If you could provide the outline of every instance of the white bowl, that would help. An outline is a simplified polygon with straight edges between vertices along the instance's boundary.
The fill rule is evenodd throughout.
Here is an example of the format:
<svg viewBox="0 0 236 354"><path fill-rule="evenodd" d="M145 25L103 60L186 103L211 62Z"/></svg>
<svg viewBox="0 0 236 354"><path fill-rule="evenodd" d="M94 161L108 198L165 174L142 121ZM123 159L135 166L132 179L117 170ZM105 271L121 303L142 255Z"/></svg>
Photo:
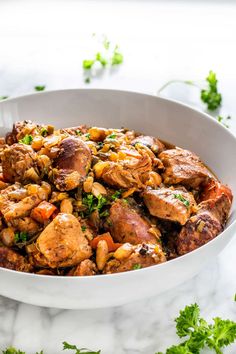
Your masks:
<svg viewBox="0 0 236 354"><path fill-rule="evenodd" d="M49 123L59 127L67 127L82 124L109 127L127 127L151 135L159 137L163 140L191 150L199 155L206 164L214 171L221 181L231 187L234 195L236 195L236 138L225 128L210 117L187 106L162 98L138 93L110 90L80 89L46 92L11 99L0 103L0 136L11 130L13 121L28 119L44 123ZM210 260L216 257L234 236L236 225L235 201L234 201L228 225L222 234L202 247L186 255L162 264L143 269L111 275L104 275L88 277L68 277L46 276L23 273L0 268L0 294L13 299L36 305L69 309L108 307L120 305L139 299L152 296L174 287L194 276Z"/></svg>

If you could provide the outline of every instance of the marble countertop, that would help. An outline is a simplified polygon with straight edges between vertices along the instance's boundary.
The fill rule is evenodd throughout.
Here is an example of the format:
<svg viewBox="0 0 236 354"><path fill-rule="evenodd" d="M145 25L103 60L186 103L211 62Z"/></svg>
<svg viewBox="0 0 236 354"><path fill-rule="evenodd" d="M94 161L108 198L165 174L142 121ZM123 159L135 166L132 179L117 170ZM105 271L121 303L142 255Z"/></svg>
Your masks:
<svg viewBox="0 0 236 354"><path fill-rule="evenodd" d="M119 43L125 59L123 65L115 72L107 73L91 82L90 87L115 88L154 93L165 82L171 79L191 79L200 81L205 78L210 69L216 70L219 80L220 90L223 95L222 114L231 114L230 129L236 134L235 85L236 81L235 60L236 7L233 1L111 1L42 1L9 1L1 0L0 5L0 41L1 45L0 68L0 95L16 95L31 92L36 84L45 84L48 89L84 87L81 62L88 54L91 49L91 32L106 33L111 40ZM82 347L102 350L102 354L152 354L177 342L173 320L184 305L198 302L205 318L210 319L215 315L236 320L236 306L233 300L236 291L235 238L218 258L209 260L208 266L190 281L159 296L116 308L71 311L36 307L0 297L0 349L11 345L31 353L44 349L46 354L60 353L64 340ZM202 108L197 89L184 87L176 84L162 94L175 98ZM224 351L232 354L236 352L236 346Z"/></svg>

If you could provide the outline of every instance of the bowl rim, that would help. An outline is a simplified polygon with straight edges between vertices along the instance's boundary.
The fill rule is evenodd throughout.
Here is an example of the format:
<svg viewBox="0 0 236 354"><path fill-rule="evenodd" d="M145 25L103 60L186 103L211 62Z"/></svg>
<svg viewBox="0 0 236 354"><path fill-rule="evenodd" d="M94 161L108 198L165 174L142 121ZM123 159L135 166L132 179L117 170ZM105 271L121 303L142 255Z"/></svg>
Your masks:
<svg viewBox="0 0 236 354"><path fill-rule="evenodd" d="M202 246L190 252L176 258L148 267L136 270L132 270L125 272L106 274L102 274L90 276L74 276L46 275L17 271L2 267L0 267L0 272L6 272L37 279L53 279L63 281L70 281L73 279L74 282L80 281L81 282L93 282L99 279L107 279L108 282L111 277L113 279L131 277L135 273L140 275L151 270L155 271L156 269L163 268L181 261L181 259L189 258L193 254L199 253L202 249L214 244L220 238L224 237L225 233L236 227L236 215L235 218L230 225L226 226L222 232L213 239ZM37 92L24 94L10 97L1 101L0 102L0 106L12 101L22 100L25 98L29 98L38 95L47 95L61 93L74 92L78 93L87 91L101 92L105 93L109 92L123 94L131 94L143 96L153 99L157 99L168 104L174 104L178 106L183 107L192 112L198 113L198 118L208 120L234 139L236 145L236 136L227 128L221 124L220 124L209 114L200 110L200 108L195 108L188 104L179 101L175 99L172 99L153 94L140 92L133 90L112 89L106 88L68 88L66 89L61 89L41 91Z"/></svg>

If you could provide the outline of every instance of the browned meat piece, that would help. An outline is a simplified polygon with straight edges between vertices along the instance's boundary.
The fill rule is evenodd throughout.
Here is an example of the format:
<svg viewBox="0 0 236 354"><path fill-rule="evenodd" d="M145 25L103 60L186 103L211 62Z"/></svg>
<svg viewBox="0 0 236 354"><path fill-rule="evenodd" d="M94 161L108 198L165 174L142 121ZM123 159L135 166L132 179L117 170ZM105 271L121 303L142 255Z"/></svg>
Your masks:
<svg viewBox="0 0 236 354"><path fill-rule="evenodd" d="M26 251L28 255L29 262L33 267L42 268L49 268L47 260L42 253L40 253L35 243L32 243L26 246Z"/></svg>
<svg viewBox="0 0 236 354"><path fill-rule="evenodd" d="M12 132L6 134L6 143L9 145L11 145L17 142L21 139L27 134L30 134L37 126L37 124L29 120L24 120L26 121L19 121L14 123L13 126Z"/></svg>
<svg viewBox="0 0 236 354"><path fill-rule="evenodd" d="M122 272L148 267L157 264L165 262L166 258L160 246L158 245L147 244L143 243L136 246L128 245L130 244L125 244L118 249L114 254L114 259L108 261L105 267L103 272L107 274Z"/></svg>
<svg viewBox="0 0 236 354"><path fill-rule="evenodd" d="M83 234L80 224L76 217L70 214L60 213L54 219L43 231L38 238L36 244L38 249L42 254L45 258L47 262L49 267L53 268L62 267L68 267L76 265L85 259L89 258L91 256L92 252L87 240Z"/></svg>
<svg viewBox="0 0 236 354"><path fill-rule="evenodd" d="M158 156L162 161L164 165L165 169L164 174L163 172L164 183L169 185L174 184L182 184L187 187L198 188L200 184L207 182L209 178L213 178L213 176L203 163L201 162L199 157L190 151L179 148L164 151Z"/></svg>
<svg viewBox="0 0 236 354"><path fill-rule="evenodd" d="M181 189L162 188L157 190L149 190L144 192L143 195L144 201L151 215L164 219L173 221L178 222L183 226L187 221L194 209L196 210L196 203L192 194L188 192Z"/></svg>
<svg viewBox="0 0 236 354"><path fill-rule="evenodd" d="M28 196L24 197L25 193L18 182L13 185L0 192L0 210L4 217L7 222L11 222L13 219L28 216L32 208L36 207L42 200L47 200L51 190L50 185L46 182L42 182L41 185L33 185L31 184L26 186L25 190Z"/></svg>
<svg viewBox="0 0 236 354"><path fill-rule="evenodd" d="M68 274L68 275L73 276L89 276L96 275L98 272L96 265L96 264L89 259L85 259L87 260L82 261L77 267L71 270Z"/></svg>
<svg viewBox="0 0 236 354"><path fill-rule="evenodd" d="M15 182L25 182L26 177L25 175L27 171L32 167L34 167L36 156L36 154L30 146L23 144L13 144L13 145L5 147L2 152L2 162L3 176L5 181L14 183Z"/></svg>
<svg viewBox="0 0 236 354"><path fill-rule="evenodd" d="M201 194L201 201L207 200L210 199L215 199L223 194L225 194L232 203L233 195L232 197L232 192L228 186L224 185L219 182L215 180L210 180L204 188L202 193Z"/></svg>
<svg viewBox="0 0 236 354"><path fill-rule="evenodd" d="M58 157L54 161L54 166L55 168L53 176L54 182L57 188L62 191L65 191L73 189L77 187L87 174L91 164L91 153L89 148L84 141L78 138L72 136L63 140L60 145L60 151Z"/></svg>
<svg viewBox="0 0 236 354"><path fill-rule="evenodd" d="M16 218L23 217L29 214L29 212L41 202L40 198L36 195L31 195L16 203L9 204L6 209L4 209L0 207L0 209L3 214L6 221L6 222L10 222L14 219ZM1 206L1 201L0 204Z"/></svg>
<svg viewBox="0 0 236 354"><path fill-rule="evenodd" d="M109 230L115 242L122 243L128 242L132 244L138 244L143 242L147 242L156 243L159 235L157 228L157 236L155 236L155 232L152 233L153 228L150 222L140 215L136 208L132 207L127 201L123 200L118 200L113 203L110 209L110 214L108 220Z"/></svg>
<svg viewBox="0 0 236 354"><path fill-rule="evenodd" d="M196 215L192 216L186 224L182 229L180 233L177 237L177 250L180 256L187 253L205 244L215 238L219 233L223 231L223 228L228 217L231 204L227 196L223 194L216 199L210 199L199 204L199 209Z"/></svg>
<svg viewBox="0 0 236 354"><path fill-rule="evenodd" d="M104 167L102 170L101 174L96 172L99 170L97 165L94 167L97 178L101 178L108 184L120 188L130 188L135 187L139 189L145 187L144 184L148 177L148 173L152 170L152 160L150 156L144 151L140 150L140 154L139 158L135 158L129 159L123 161L115 162L105 162Z"/></svg>
<svg viewBox="0 0 236 354"><path fill-rule="evenodd" d="M6 247L0 247L0 267L7 268L13 270L24 272L30 272L32 271L32 267L23 256L22 256L16 252Z"/></svg>
<svg viewBox="0 0 236 354"><path fill-rule="evenodd" d="M38 223L34 221L31 217L25 216L27 217L13 219L11 222L11 225L16 229L21 232L25 232L30 236L35 234L39 232L40 231L40 227Z"/></svg>
<svg viewBox="0 0 236 354"><path fill-rule="evenodd" d="M164 144L159 140L158 139L151 136L150 136L141 135L132 140L132 145L139 143L148 147L151 148L152 151L158 154L162 152L165 148Z"/></svg>

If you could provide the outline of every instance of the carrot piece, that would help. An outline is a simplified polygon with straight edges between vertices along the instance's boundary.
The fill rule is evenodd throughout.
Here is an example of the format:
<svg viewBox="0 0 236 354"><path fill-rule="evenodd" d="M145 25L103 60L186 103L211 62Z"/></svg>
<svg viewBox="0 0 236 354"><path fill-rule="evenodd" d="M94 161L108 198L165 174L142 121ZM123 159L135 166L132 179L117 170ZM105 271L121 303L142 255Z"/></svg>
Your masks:
<svg viewBox="0 0 236 354"><path fill-rule="evenodd" d="M46 201L43 201L36 207L31 211L31 217L35 220L41 223L44 223L44 221L48 220L51 216L56 210L57 208L52 204Z"/></svg>
<svg viewBox="0 0 236 354"><path fill-rule="evenodd" d="M114 251L122 245L123 244L118 243L114 243L114 242L109 232L108 232L94 238L90 243L91 247L94 249L96 249L98 244L100 240L105 240L107 243L109 252Z"/></svg>

